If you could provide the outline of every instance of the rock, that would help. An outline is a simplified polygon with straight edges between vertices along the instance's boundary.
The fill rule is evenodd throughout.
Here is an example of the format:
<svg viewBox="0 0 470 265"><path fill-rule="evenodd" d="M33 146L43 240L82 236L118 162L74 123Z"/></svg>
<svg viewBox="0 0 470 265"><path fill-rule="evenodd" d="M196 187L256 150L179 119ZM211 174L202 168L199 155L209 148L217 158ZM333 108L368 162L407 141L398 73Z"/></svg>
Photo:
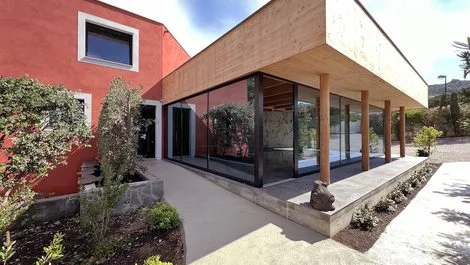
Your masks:
<svg viewBox="0 0 470 265"><path fill-rule="evenodd" d="M335 200L334 195L333 195L329 192L327 188L328 184L322 183L319 179L314 182L313 188L311 194L310 203L312 207L313 208L317 210L324 211L331 211L335 209L335 206L334 208L333 203Z"/></svg>

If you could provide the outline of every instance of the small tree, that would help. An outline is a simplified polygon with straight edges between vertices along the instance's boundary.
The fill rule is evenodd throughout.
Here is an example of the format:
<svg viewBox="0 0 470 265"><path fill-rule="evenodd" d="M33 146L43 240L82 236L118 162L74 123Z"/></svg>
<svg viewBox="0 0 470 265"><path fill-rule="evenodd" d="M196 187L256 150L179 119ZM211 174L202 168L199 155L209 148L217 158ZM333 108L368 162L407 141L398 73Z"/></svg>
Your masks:
<svg viewBox="0 0 470 265"><path fill-rule="evenodd" d="M80 105L71 92L60 85L56 86L45 85L34 79L25 76L21 78L6 78L0 77L0 179L0 234L6 234L5 246L9 245L11 250L14 242L10 242L8 228L18 217L28 209L32 202L35 194L32 190L33 186L47 176L49 171L60 165L66 164L66 156L72 149L85 146L92 135L86 122ZM7 255L2 255L5 264Z"/></svg>
<svg viewBox="0 0 470 265"><path fill-rule="evenodd" d="M453 92L451 95L450 106L450 120L451 120L454 131L454 133L456 136L460 134L460 125L461 113L459 104L458 100L458 96L457 93Z"/></svg>
<svg viewBox="0 0 470 265"><path fill-rule="evenodd" d="M419 148L418 153L420 149L421 151L420 156L429 156L433 151L437 143L437 138L441 136L442 132L435 129L436 128L424 126L418 134L414 139L414 144Z"/></svg>
<svg viewBox="0 0 470 265"><path fill-rule="evenodd" d="M114 174L122 176L131 173L136 169L140 167L138 162L142 159L137 153L138 147L138 139L140 128L140 105L142 101L141 94L141 88L133 88L121 78L116 78L111 82L109 92L105 97L99 119L98 130L98 145L99 159L101 162L105 161L110 164L111 169Z"/></svg>
<svg viewBox="0 0 470 265"><path fill-rule="evenodd" d="M126 175L133 174L139 169L145 170L139 163L141 159L137 152L138 144L138 137L140 129L140 116L141 88L133 88L121 78L116 78L111 82L109 91L104 100L99 119L98 130L98 143L99 159L101 163L103 182L103 187L89 194L83 194L81 201L83 211L81 216L82 220L82 225L92 231L96 240L100 240L104 238L108 230L110 220L111 210L115 207L126 190L127 185L122 182Z"/></svg>
<svg viewBox="0 0 470 265"><path fill-rule="evenodd" d="M463 71L464 77L465 78L470 72L470 37L467 38L467 43L458 42L454 42L454 47L455 47L462 50L457 56L461 59L462 63L460 66Z"/></svg>

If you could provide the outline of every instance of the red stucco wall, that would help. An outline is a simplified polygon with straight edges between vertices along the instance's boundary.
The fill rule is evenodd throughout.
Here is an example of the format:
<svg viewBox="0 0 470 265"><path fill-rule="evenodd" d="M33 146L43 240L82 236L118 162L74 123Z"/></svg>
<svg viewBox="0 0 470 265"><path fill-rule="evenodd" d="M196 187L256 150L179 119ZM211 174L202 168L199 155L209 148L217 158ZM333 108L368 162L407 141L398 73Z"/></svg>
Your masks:
<svg viewBox="0 0 470 265"><path fill-rule="evenodd" d="M92 128L96 128L102 101L108 90L108 85L113 78L121 77L135 85L143 85L143 99L160 100L162 96L161 81L163 73L175 68L185 62L189 57L173 38L161 36L172 36L168 33L164 34L164 26L160 24L96 1L88 0L43 0L39 1L21 0L3 0L0 9L0 32L2 36L0 43L0 75L7 77L12 76L21 76L26 74L48 84L61 84L72 90L92 94ZM132 27L139 30L139 72L134 72L81 62L77 61L78 32L78 11L99 17ZM68 165L56 169L51 172L48 178L41 182L36 188L39 192L57 195L72 193L77 191L78 172L82 161L96 159L96 146L93 140L93 147L76 151L69 156ZM168 39L165 43L162 39Z"/></svg>

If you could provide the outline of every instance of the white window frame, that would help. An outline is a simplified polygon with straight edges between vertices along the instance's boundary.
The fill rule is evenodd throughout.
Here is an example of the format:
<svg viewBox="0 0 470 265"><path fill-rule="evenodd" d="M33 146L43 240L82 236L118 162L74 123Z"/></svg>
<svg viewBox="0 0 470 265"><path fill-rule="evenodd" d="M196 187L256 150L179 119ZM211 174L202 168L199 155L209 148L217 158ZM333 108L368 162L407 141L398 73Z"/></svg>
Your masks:
<svg viewBox="0 0 470 265"><path fill-rule="evenodd" d="M162 115L162 104L160 101L143 99L141 103L143 105L148 105L155 106L155 159L157 160L161 160L162 158L162 121L161 123ZM154 158L149 158L152 159Z"/></svg>
<svg viewBox="0 0 470 265"><path fill-rule="evenodd" d="M87 93L75 92L73 93L75 99L80 99L84 101L84 112L87 124L91 129L91 127L92 121L91 123L92 115L92 94Z"/></svg>
<svg viewBox="0 0 470 265"><path fill-rule="evenodd" d="M89 63L131 71L138 72L139 70L139 30L131 27L98 17L88 14L82 12L78 12L78 45L77 60L81 62ZM93 24L131 35L132 35L132 65L124 64L102 59L86 56L86 22Z"/></svg>

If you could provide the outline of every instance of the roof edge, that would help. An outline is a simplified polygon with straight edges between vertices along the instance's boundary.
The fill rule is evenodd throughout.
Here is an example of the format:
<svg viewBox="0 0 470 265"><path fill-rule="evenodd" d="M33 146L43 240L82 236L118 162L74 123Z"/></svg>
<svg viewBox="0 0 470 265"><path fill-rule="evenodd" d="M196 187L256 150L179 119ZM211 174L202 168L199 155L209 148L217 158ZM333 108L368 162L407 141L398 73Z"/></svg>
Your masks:
<svg viewBox="0 0 470 265"><path fill-rule="evenodd" d="M415 72L426 85L427 86L429 86L425 80L403 53L388 35L373 17L363 4L358 0L354 0L358 5L375 25L384 36L392 45Z"/></svg>

